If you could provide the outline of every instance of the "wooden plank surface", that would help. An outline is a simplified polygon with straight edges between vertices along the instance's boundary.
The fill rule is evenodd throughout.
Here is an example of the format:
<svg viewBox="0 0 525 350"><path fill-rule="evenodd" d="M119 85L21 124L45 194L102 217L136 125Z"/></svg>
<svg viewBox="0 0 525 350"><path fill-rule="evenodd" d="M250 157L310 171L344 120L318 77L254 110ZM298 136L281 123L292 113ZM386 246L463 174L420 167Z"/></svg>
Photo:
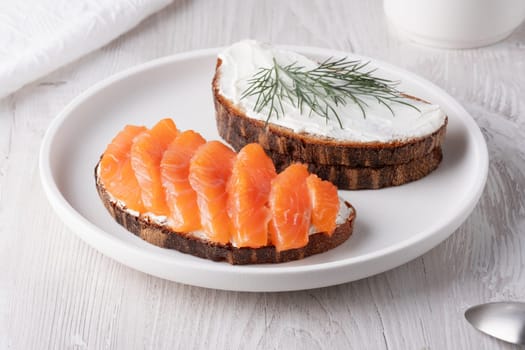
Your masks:
<svg viewBox="0 0 525 350"><path fill-rule="evenodd" d="M476 50L445 51L419 47L400 40L388 30L379 1L340 0L326 1L232 1L177 1L105 47L0 100L0 349L274 349L509 349L514 347L496 341L473 330L462 317L468 305L497 300L525 300L525 97L525 29L524 25L503 43ZM420 258L388 272L360 281L332 287L298 292L274 293L241 293L210 290L177 284L140 273L117 263L90 248L67 229L50 207L40 186L38 171L38 150L46 128L57 113L76 95L101 79L131 66L177 52L224 45L248 37L276 43L317 46L349 51L378 58L406 68L429 79L456 97L475 118L487 139L491 160L487 186L479 204L468 219L453 236Z"/></svg>

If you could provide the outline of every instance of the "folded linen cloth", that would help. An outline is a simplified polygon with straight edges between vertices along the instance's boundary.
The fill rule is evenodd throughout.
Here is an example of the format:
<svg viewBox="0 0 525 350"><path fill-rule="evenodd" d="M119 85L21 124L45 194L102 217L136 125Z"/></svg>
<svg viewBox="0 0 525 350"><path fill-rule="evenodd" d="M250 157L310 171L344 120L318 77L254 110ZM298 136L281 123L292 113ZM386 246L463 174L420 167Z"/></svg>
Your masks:
<svg viewBox="0 0 525 350"><path fill-rule="evenodd" d="M0 99L26 84L104 45L137 25L141 20L169 4L172 0L25 0L21 1L0 1Z"/></svg>

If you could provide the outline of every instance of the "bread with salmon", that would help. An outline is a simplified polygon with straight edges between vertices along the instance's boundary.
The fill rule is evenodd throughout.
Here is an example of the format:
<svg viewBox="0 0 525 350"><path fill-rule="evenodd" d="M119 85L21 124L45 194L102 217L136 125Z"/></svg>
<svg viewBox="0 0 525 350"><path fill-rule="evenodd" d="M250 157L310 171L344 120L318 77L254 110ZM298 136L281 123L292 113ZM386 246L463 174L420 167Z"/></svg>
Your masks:
<svg viewBox="0 0 525 350"><path fill-rule="evenodd" d="M128 125L115 136L104 152L95 168L95 181L98 194L111 216L129 231L150 243L199 257L236 264L279 263L299 259L331 249L347 240L352 233L355 216L355 208L338 197L337 187L308 172L306 165L295 163L277 173L273 162L258 143L248 144L237 153L220 141L207 141L199 134L191 130L179 131L171 119L163 119L150 128Z"/></svg>
<svg viewBox="0 0 525 350"><path fill-rule="evenodd" d="M233 91L240 86L246 86L246 72L250 70L257 72L252 66L248 69L241 67L229 68L233 65L241 65L238 57L231 58L242 50L251 50L247 58L260 54L264 57L253 60L262 62L268 54L286 60L285 53L291 55L289 60L282 65L304 59L305 57L248 41L235 44L219 55L212 83L212 88L216 117L216 124L220 136L236 150L242 148L246 143L258 142L277 164L286 165L295 162L308 163L311 170L323 178L334 183L341 189L370 189L399 185L419 179L436 169L442 158L442 146L446 132L448 120L439 109L431 112L439 115L433 119L433 125L423 130L415 130L412 137L409 131L400 136L389 136L388 123L399 121L403 116L398 114L386 119L384 125L374 126L384 133L376 141L372 135L359 140L359 127L351 131L351 137L336 137L330 134L318 134L300 125L296 127L302 131L294 130L295 125L289 126L278 118L268 120L254 111L251 104L238 97L242 91ZM402 94L406 103L425 107L430 104L414 96ZM358 114L350 118L361 119L358 124L351 120L348 124L367 125L367 120ZM228 61L227 78L224 77L224 60ZM309 125L313 119L312 115L307 115L304 123ZM240 75L232 84L232 71ZM321 118L319 124L331 122ZM294 106L292 110L296 115L298 106ZM365 179L369 174L373 174L373 178ZM237 100L233 100L230 96L237 96ZM309 62L305 61L303 65L308 66ZM413 118L419 123L421 119ZM237 73L243 69L243 73Z"/></svg>
<svg viewBox="0 0 525 350"><path fill-rule="evenodd" d="M95 172L96 184L98 193L104 205L114 220L135 235L147 242L163 248L173 249L183 253L215 261L225 261L234 265L239 265L273 263L282 263L301 259L328 251L344 243L352 234L356 215L354 209L348 202L344 202L348 209L349 214L345 221L338 225L331 236L321 232L317 232L309 235L309 240L306 246L300 248L281 251L276 250L275 246L269 245L264 247L254 248L245 247L237 248L230 244L220 244L198 237L175 231L166 226L153 221L146 216L142 216L135 212L129 210L110 195L102 184L98 175L98 163Z"/></svg>

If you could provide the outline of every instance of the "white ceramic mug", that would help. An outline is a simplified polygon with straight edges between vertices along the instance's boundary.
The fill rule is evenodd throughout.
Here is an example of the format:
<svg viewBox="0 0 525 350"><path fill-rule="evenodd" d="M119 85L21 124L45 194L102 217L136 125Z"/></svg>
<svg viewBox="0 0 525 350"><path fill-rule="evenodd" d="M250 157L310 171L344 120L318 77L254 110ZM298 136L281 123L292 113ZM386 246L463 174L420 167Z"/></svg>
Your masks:
<svg viewBox="0 0 525 350"><path fill-rule="evenodd" d="M384 0L384 9L389 22L403 35L415 42L426 45L445 48L470 48L488 45L506 38L518 27L525 18L525 0Z"/></svg>

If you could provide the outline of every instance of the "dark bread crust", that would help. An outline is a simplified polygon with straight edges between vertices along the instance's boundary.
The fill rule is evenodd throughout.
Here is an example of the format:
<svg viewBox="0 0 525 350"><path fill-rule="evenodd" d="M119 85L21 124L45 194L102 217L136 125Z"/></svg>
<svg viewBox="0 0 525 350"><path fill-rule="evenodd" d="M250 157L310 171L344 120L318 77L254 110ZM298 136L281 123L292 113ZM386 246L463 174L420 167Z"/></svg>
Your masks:
<svg viewBox="0 0 525 350"><path fill-rule="evenodd" d="M308 171L316 174L323 179L331 182L340 189L356 190L363 189L377 189L385 187L400 185L420 179L427 175L438 167L442 159L442 149L438 147L420 159L415 159L403 164L389 165L377 168L371 167L351 167L335 165L329 165L313 163L305 163L308 167ZM268 152L276 167L277 171L281 171L289 165L297 161L291 157L281 154Z"/></svg>
<svg viewBox="0 0 525 350"><path fill-rule="evenodd" d="M422 158L441 146L445 135L448 118L437 131L425 137L419 137L408 140L384 143L380 142L357 142L336 140L316 135L295 133L290 129L248 117L219 92L218 80L220 76L221 59L218 59L215 73L212 83L212 87L216 112L216 121L219 135L237 151L245 145L254 142L259 143L265 150L275 154L284 154L300 162L335 165L349 167L381 167L388 165L406 163L412 160ZM417 100L421 99L406 95Z"/></svg>
<svg viewBox="0 0 525 350"><path fill-rule="evenodd" d="M104 205L114 219L129 231L146 241L163 248L174 249L187 254L216 261L224 261L235 265L273 263L281 263L300 259L332 249L346 241L352 233L355 216L355 210L349 203L345 204L353 210L347 220L336 228L335 232L330 236L323 233L316 233L309 236L309 242L305 247L278 252L273 245L259 248L236 248L230 244L224 245L218 244L173 231L166 227L150 221L146 218L130 214L121 206L113 201L98 177L98 163L95 169L95 175L97 191Z"/></svg>

